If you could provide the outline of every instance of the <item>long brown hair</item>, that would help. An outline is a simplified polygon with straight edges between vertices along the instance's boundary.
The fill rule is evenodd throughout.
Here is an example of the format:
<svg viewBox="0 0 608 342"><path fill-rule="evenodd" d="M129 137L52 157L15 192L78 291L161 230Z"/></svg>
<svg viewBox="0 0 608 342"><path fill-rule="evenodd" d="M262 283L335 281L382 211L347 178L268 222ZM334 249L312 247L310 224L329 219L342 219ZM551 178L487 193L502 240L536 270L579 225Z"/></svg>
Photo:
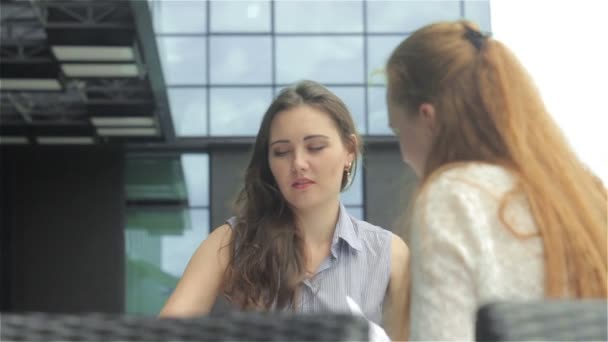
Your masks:
<svg viewBox="0 0 608 342"><path fill-rule="evenodd" d="M280 191L269 166L269 144L271 123L277 114L297 106L306 105L313 107L327 114L332 118L345 146L354 152L358 152L361 141L356 131L353 120L346 106L337 96L321 85L312 81L303 81L293 86L283 89L265 113L255 142L249 164L245 173L244 185L235 202L235 208L237 219L229 246L230 252L230 260L227 272L225 293L230 300L244 309L268 309L293 307L297 287L304 278L305 272L303 241L296 227L294 215ZM355 171L359 153L355 153L355 158L349 171L343 174L341 190L345 189L353 178L348 175Z"/></svg>
<svg viewBox="0 0 608 342"><path fill-rule="evenodd" d="M436 109L437 131L422 177L423 185L447 168L460 162L476 161L503 165L518 176L518 187L513 191L524 191L544 244L545 292L548 297L559 297L567 294L576 297L607 297L607 199L605 186L579 160L548 113L539 93L525 69L507 47L500 42L484 35L469 21L435 23L419 29L397 47L387 63L391 101L406 108L413 116L422 103L431 103ZM504 223L504 205L514 193L509 193L502 199L500 216Z"/></svg>

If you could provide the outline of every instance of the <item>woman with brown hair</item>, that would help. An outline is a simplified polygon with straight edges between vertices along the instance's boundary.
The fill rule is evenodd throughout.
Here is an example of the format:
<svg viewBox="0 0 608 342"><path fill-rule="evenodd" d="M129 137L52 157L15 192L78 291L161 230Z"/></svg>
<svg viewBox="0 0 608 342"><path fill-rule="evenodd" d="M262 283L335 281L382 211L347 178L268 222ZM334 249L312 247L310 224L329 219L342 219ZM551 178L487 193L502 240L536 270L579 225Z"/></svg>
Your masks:
<svg viewBox="0 0 608 342"><path fill-rule="evenodd" d="M548 113L535 86L521 64L502 43L483 34L470 22L458 21L436 23L417 30L396 48L387 62L388 86L387 99L391 126L399 138L403 160L413 168L420 178L421 185L413 203L408 242L412 252L410 330L412 339L437 340L473 340L476 309L485 303L503 300L525 300L545 298L607 298L607 204L606 187L579 160Z"/></svg>
<svg viewBox="0 0 608 342"><path fill-rule="evenodd" d="M390 321L399 323L386 329L397 339L404 339L405 299L409 250L401 239L388 231L350 216L340 201L340 192L349 185L358 159L361 143L351 116L341 100L319 83L304 81L282 91L268 109L262 121L245 175L244 186L236 200L236 215L211 233L196 251L176 289L161 312L161 316L188 316L208 313L219 295L224 295L235 308L243 310L292 310L296 312L350 312L346 296L353 299L372 322L380 324L386 295L395 304Z"/></svg>

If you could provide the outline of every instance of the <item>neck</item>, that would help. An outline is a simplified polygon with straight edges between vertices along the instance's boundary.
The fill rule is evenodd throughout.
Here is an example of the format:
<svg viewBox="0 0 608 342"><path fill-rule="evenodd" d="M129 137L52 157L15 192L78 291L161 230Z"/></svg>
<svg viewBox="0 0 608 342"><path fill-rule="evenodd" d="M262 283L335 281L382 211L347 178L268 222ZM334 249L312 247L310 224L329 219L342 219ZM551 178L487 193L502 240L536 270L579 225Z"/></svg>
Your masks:
<svg viewBox="0 0 608 342"><path fill-rule="evenodd" d="M339 201L333 201L333 203L321 205L317 207L304 210L299 210L295 212L295 215L298 223L298 227L302 234L306 245L311 246L321 246L331 244L338 218L339 212Z"/></svg>

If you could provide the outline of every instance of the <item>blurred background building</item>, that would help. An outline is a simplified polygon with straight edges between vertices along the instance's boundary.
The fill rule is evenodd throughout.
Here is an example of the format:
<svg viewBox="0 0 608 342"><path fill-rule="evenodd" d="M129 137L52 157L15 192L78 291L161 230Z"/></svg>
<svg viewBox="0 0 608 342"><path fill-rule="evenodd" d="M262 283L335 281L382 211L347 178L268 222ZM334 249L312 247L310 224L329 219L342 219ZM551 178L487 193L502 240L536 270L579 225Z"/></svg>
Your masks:
<svg viewBox="0 0 608 342"><path fill-rule="evenodd" d="M304 78L323 83L344 100L354 117L365 144L364 160L350 189L342 195L343 202L355 216L392 230L416 178L401 162L397 142L389 130L386 111L383 66L390 51L412 31L433 21L466 18L478 23L484 31L491 32L489 1L362 1L199 1L1 0L0 111L1 235L0 310L65 312L98 311L155 315L174 287L196 246L231 214L231 202L238 190L260 120L271 100L284 87Z"/></svg>

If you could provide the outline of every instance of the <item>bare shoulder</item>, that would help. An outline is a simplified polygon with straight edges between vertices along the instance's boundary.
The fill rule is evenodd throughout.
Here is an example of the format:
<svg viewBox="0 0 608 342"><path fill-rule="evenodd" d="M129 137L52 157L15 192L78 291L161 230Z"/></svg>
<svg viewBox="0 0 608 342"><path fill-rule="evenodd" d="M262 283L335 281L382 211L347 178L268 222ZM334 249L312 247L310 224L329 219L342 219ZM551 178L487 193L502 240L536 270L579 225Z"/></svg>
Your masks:
<svg viewBox="0 0 608 342"><path fill-rule="evenodd" d="M229 253L229 246L230 242L233 232L232 228L227 224L223 224L212 231L206 240L202 243L200 248L208 249L216 252L221 265L225 267L228 263ZM200 253L203 254L208 254L206 253Z"/></svg>
<svg viewBox="0 0 608 342"><path fill-rule="evenodd" d="M391 248L391 258L390 281L389 288L394 292L404 291L408 285L408 281L410 257L410 251L407 245L400 237L393 233L392 235Z"/></svg>
<svg viewBox="0 0 608 342"><path fill-rule="evenodd" d="M228 224L224 224L214 229L205 241L209 241L212 243L217 243L222 244L229 243L230 240L232 235L233 230L232 229Z"/></svg>
<svg viewBox="0 0 608 342"><path fill-rule="evenodd" d="M400 237L393 233L391 243L391 265L392 263L391 272L393 275L395 272L399 272L403 273L407 267L409 261L410 255L410 251L408 247L404 241Z"/></svg>
<svg viewBox="0 0 608 342"><path fill-rule="evenodd" d="M409 248L399 236L392 234L391 249L391 271L388 292L389 299L385 314L386 328L393 341L403 341L407 340L408 333L409 289Z"/></svg>
<svg viewBox="0 0 608 342"><path fill-rule="evenodd" d="M228 266L230 258L229 245L232 233L230 226L226 224L213 230L197 249L190 260L176 288L159 314L164 317L189 317L209 313L223 285L225 271Z"/></svg>

